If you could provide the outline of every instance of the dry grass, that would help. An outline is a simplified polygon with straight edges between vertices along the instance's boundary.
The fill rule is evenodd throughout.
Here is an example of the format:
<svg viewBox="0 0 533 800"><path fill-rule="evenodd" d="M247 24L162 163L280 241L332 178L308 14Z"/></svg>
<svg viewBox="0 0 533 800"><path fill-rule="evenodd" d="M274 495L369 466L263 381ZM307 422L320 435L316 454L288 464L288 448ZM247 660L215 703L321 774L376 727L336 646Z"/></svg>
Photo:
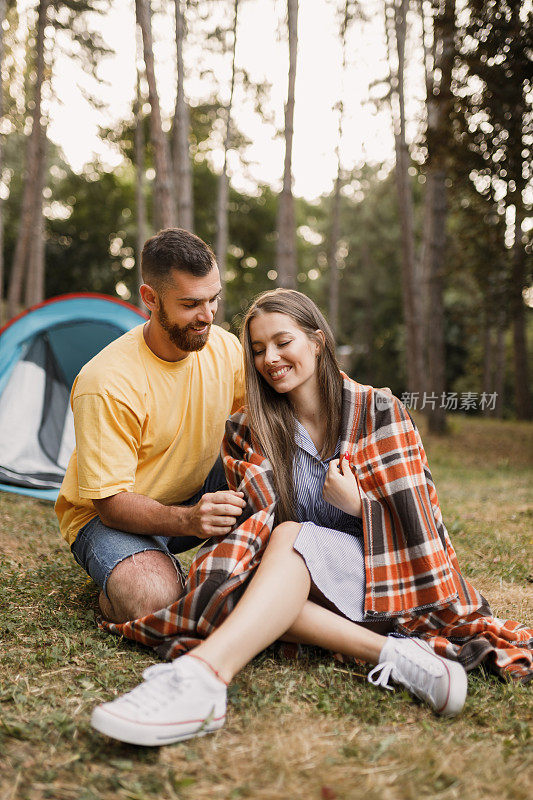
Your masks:
<svg viewBox="0 0 533 800"><path fill-rule="evenodd" d="M251 798L293 800L390 800L502 798L525 800L533 795L533 765L531 688L507 684L480 672L470 675L468 700L462 716L454 721L438 719L403 692L385 693L368 685L357 668L342 667L327 656L313 652L298 662L288 662L270 652L261 655L231 684L228 723L219 734L160 749L144 749L112 742L94 733L87 722L94 704L136 684L143 667L154 661L150 651L109 636L94 628L92 608L97 595L58 538L53 510L46 503L0 494L1 590L0 665L0 800L151 800ZM457 419L451 436L442 441L424 437L443 508L464 570L491 601L495 613L532 622L533 592L531 558L531 480L532 426Z"/></svg>

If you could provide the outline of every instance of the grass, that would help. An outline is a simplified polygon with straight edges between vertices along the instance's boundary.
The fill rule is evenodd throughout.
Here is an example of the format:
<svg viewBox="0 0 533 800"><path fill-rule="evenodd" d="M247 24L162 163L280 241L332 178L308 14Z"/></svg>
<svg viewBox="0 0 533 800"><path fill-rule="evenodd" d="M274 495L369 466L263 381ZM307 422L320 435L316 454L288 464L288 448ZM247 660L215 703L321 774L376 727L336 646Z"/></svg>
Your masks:
<svg viewBox="0 0 533 800"><path fill-rule="evenodd" d="M231 684L228 721L221 733L162 749L144 749L107 740L89 728L89 715L95 703L127 690L139 681L141 670L155 661L151 651L100 632L94 625L95 587L75 563L59 537L51 505L0 492L0 753L0 800L102 800L186 800L246 798L296 800L391 800L501 798L525 800L533 795L533 753L531 688L508 684L479 671L469 676L469 694L463 715L453 721L438 718L403 692L382 692L366 683L363 668L341 666L324 653L312 652L298 662L287 661L270 651L260 654ZM525 424L455 418L451 435L442 440L423 437L446 519L464 571L491 601L494 613L532 623L531 494L533 429Z"/></svg>

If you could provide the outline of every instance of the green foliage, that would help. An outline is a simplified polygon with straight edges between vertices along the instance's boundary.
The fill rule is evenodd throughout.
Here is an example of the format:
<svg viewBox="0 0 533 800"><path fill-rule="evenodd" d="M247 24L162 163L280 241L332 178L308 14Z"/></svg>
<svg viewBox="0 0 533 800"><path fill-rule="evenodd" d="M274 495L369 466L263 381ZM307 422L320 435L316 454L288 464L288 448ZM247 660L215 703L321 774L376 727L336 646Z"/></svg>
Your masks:
<svg viewBox="0 0 533 800"><path fill-rule="evenodd" d="M134 193L131 168L114 172L96 171L96 167L88 167L81 176L69 171L56 188L55 201L61 205L57 217L49 220L48 228L46 290L47 297L66 292L93 291L115 295L116 284L122 280L129 288L134 298L137 290L132 269L123 266L126 258L133 267L135 235L135 223L132 212Z"/></svg>
<svg viewBox="0 0 533 800"><path fill-rule="evenodd" d="M504 184L514 183L519 185L531 178L531 143L526 134L533 119L533 113L527 96L531 89L531 49L533 45L533 10L511 0L469 0L460 31L460 62L466 69L462 83L463 92L457 93L457 104L464 116L463 138L470 152L480 156L479 177L496 178ZM485 181L479 185L485 195L491 195L490 181Z"/></svg>
<svg viewBox="0 0 533 800"><path fill-rule="evenodd" d="M344 342L353 346L355 356L352 368L355 375L364 383L389 386L395 394L404 390L402 325L399 240L400 236L395 185L392 173L384 180L378 180L377 170L365 169L362 174L355 176L353 184L356 200L344 203L341 230L345 231L348 250L341 279L341 326Z"/></svg>
<svg viewBox="0 0 533 800"><path fill-rule="evenodd" d="M533 45L533 10L510 0L469 0L467 13L462 15L457 37L459 70L457 74L454 120L456 139L452 169L454 180L462 187L461 233L467 249L460 247L470 258L469 264L480 287L484 304L508 303L512 290L512 251L504 244L506 208L517 206L527 211L532 208L524 191L533 179L531 127L533 123L531 54ZM528 286L533 279L533 259L529 258L524 281ZM530 230L525 236L524 246L528 256L532 254L532 239ZM474 235L480 244L475 248Z"/></svg>

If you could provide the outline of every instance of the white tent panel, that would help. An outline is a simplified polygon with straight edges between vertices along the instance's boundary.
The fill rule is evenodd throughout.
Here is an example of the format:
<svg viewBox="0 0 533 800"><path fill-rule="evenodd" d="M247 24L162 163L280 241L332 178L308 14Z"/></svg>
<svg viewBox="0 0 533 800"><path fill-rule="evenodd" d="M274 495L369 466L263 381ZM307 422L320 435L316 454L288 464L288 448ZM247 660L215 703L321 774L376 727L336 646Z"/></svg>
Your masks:
<svg viewBox="0 0 533 800"><path fill-rule="evenodd" d="M0 468L15 480L18 475L24 475L24 480L32 484L40 482L38 476L43 474L54 476L61 480L64 469L49 458L40 445L39 434L43 412L46 382L46 373L43 367L33 361L24 360L16 363L8 383L0 397ZM75 439L72 433L72 438L64 443L66 447Z"/></svg>

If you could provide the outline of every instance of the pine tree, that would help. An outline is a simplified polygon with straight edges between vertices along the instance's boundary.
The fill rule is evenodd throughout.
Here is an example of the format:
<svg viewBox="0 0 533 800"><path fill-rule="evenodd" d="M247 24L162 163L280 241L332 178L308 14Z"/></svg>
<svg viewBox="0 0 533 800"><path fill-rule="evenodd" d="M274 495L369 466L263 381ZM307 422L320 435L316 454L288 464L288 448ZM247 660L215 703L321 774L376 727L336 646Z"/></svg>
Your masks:
<svg viewBox="0 0 533 800"><path fill-rule="evenodd" d="M341 150L343 137L344 115L344 97L341 96L338 103L338 130L336 148L337 172L331 206L331 215L328 245L329 293L329 322L334 335L338 336L339 312L339 280L340 274L338 252L340 233L341 201L341 192L344 181L344 173L341 156ZM355 12L353 0L345 0L340 23L340 34L342 58L341 75L345 76L347 60L347 34L349 25Z"/></svg>
<svg viewBox="0 0 533 800"><path fill-rule="evenodd" d="M288 92L285 110L285 153L282 191L279 199L277 257L278 285L285 288L295 288L297 267L296 262L296 237L294 199L292 189L292 151L294 122L295 88L297 57L297 48L298 0L287 0L288 22L289 57Z"/></svg>
<svg viewBox="0 0 533 800"><path fill-rule="evenodd" d="M399 214L401 221L400 231L402 260L402 286L403 316L405 331L405 358L408 388L410 392L421 392L425 385L425 364L424 353L422 281L415 251L414 211L413 196L409 172L411 158L406 133L405 94L405 55L408 4L407 0L395 0L391 3L385 0L385 28L389 66L389 96L394 133L395 155L395 176Z"/></svg>
<svg viewBox="0 0 533 800"><path fill-rule="evenodd" d="M448 214L447 183L451 169L451 159L453 134L452 125L453 98L452 91L452 73L455 57L455 0L433 0L433 63L427 72L426 83L428 91L426 100L427 110L426 148L427 154L424 170L426 177L424 238L423 249L424 267L423 271L428 283L427 300L427 352L428 374L427 389L439 399L434 408L428 405L428 428L435 433L444 433L446 429L446 413L440 399L445 391L446 370L444 292L444 278L447 250L447 224Z"/></svg>
<svg viewBox="0 0 533 800"><path fill-rule="evenodd" d="M34 89L31 133L27 141L24 188L16 248L11 269L8 297L8 311L10 316L14 316L19 310L26 271L32 263L35 272L36 260L41 254L36 254L35 249L38 245L36 238L42 231L42 197L43 169L42 162L45 150L43 143L44 136L42 114L42 95L45 76L45 33L50 0L39 0L35 51L36 73Z"/></svg>
<svg viewBox="0 0 533 800"><path fill-rule="evenodd" d="M218 321L224 321L226 314L226 276L228 241L228 175L227 168L228 152L231 138L232 108L236 75L235 62L239 0L233 0L232 48L231 53L232 64L229 99L225 111L224 157L222 170L219 178L217 200L216 225L217 231L215 253L221 277L222 291L218 312Z"/></svg>
<svg viewBox="0 0 533 800"><path fill-rule="evenodd" d="M136 217L136 250L135 254L137 281L138 286L142 284L141 261L141 256L147 232L145 190L145 146L143 100L141 78L141 72L139 63L142 51L142 36L139 26L136 26L136 49L137 53L136 84L136 94L134 106L135 127L134 134L135 193ZM144 305L138 293L138 307L144 310Z"/></svg>
<svg viewBox="0 0 533 800"><path fill-rule="evenodd" d="M35 64L35 79L33 88L31 132L26 140L26 153L22 199L18 222L17 238L10 272L8 296L8 311L12 315L18 312L23 293L26 305L42 301L44 295L45 273L45 230L43 216L43 190L47 177L46 157L48 146L46 135L47 121L42 102L45 92L49 90L52 74L52 66L45 57L45 43L48 35L53 36L57 28L68 32L71 42L76 43L79 58L87 70L96 76L96 68L101 56L108 52L98 34L93 31L88 36L87 23L88 14L101 13L106 6L95 0L39 0L37 7L37 18L34 51L29 54L28 61Z"/></svg>
<svg viewBox="0 0 533 800"><path fill-rule="evenodd" d="M136 0L136 18L142 33L145 68L151 109L150 118L150 133L154 156L155 175L154 210L155 228L163 228L172 227L176 222L170 155L167 139L163 130L159 97L156 82L153 47L150 0Z"/></svg>
<svg viewBox="0 0 533 800"><path fill-rule="evenodd" d="M191 163L189 152L189 142L190 120L189 107L185 97L184 84L184 70L183 47L186 36L186 21L182 0L175 0L176 53L177 57L177 87L173 126L173 164L175 183L175 191L177 206L177 221L180 227L190 231L194 231L194 210Z"/></svg>

